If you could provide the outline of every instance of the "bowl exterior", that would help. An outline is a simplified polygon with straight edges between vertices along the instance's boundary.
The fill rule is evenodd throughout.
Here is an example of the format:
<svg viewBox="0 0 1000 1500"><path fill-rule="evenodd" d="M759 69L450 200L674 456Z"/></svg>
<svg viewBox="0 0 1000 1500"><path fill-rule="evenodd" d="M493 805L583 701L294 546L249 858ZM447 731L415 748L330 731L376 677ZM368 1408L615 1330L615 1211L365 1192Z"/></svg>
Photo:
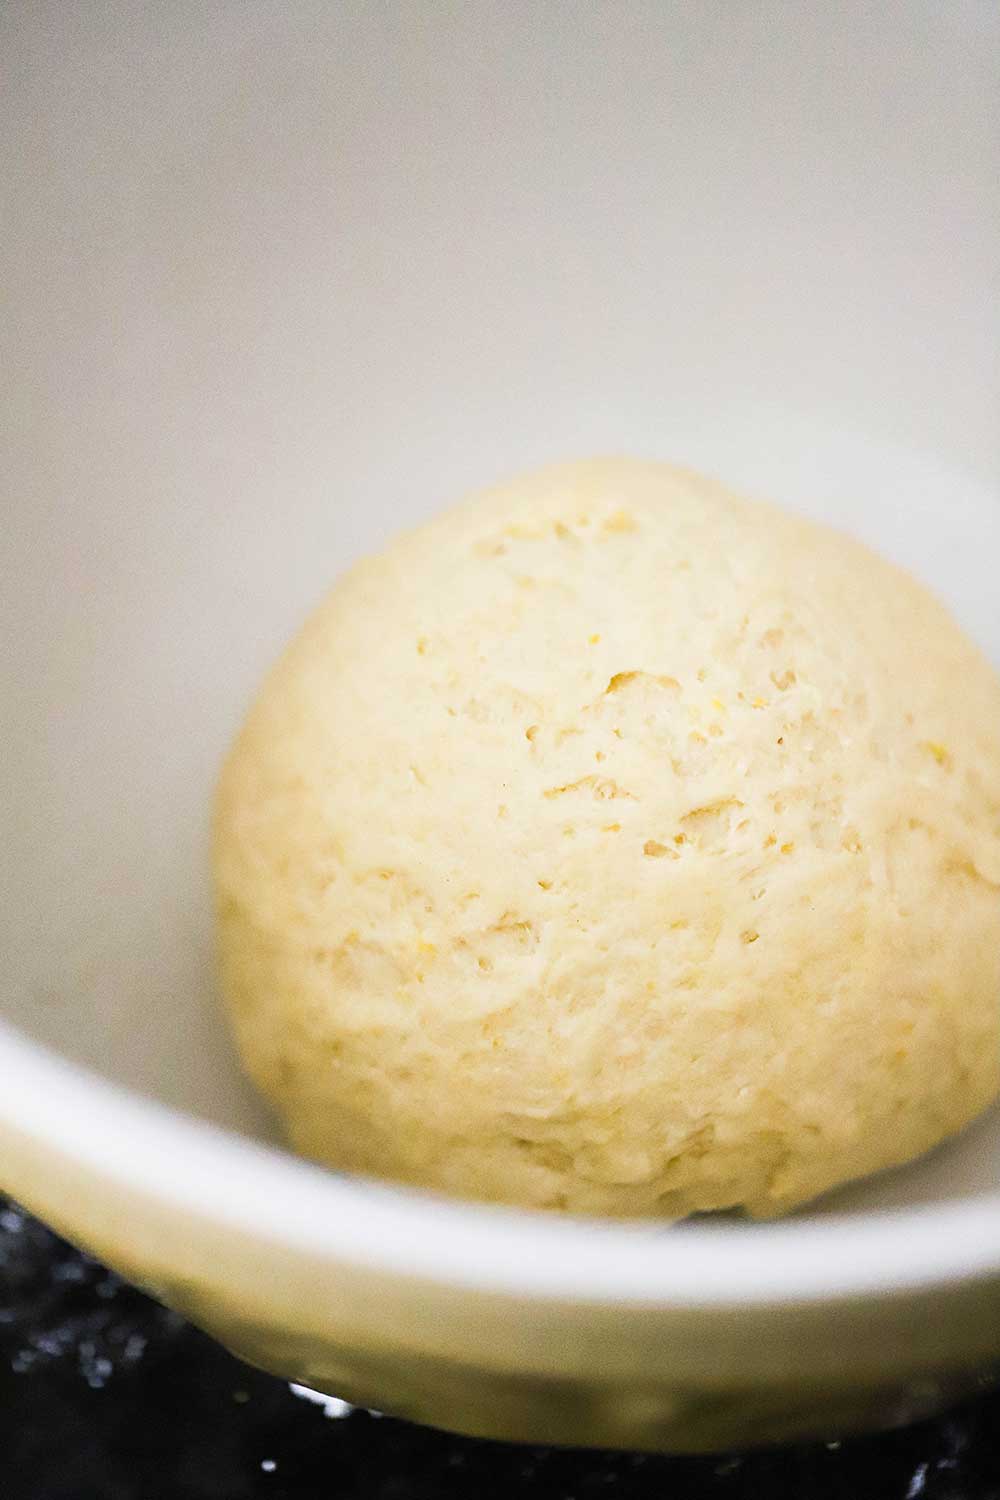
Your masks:
<svg viewBox="0 0 1000 1500"><path fill-rule="evenodd" d="M181 1296L181 1308L247 1362L356 1405L471 1436L494 1440L677 1453L721 1452L812 1440L833 1440L849 1434L893 1428L927 1417L1000 1380L1000 1361L949 1370L900 1372L896 1378L873 1384L853 1377L847 1357L842 1379L765 1384L699 1385L637 1372L631 1381L578 1378L496 1371L471 1362L448 1362L400 1351L345 1347L310 1339L299 1341L282 1331L263 1326L225 1323L218 1326Z"/></svg>
<svg viewBox="0 0 1000 1500"><path fill-rule="evenodd" d="M700 1306L523 1296L403 1275L305 1250L282 1238L280 1222L267 1238L222 1220L180 1210L152 1189L126 1184L0 1122L0 1161L4 1186L32 1212L216 1337L240 1357L273 1373L356 1404L443 1428L496 1439L679 1452L720 1451L890 1427L930 1414L992 1380L1000 1368L1000 1275L980 1275L885 1295L841 1296L818 1300L729 1303L717 1299Z"/></svg>

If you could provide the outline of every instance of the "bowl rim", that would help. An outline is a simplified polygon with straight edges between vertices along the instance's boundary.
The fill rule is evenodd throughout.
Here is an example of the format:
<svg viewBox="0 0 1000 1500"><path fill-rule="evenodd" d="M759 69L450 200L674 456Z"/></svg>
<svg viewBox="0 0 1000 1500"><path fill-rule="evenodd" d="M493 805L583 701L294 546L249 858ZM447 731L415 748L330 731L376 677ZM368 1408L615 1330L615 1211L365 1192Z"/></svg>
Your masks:
<svg viewBox="0 0 1000 1500"><path fill-rule="evenodd" d="M588 1220L447 1199L421 1190L337 1175L286 1152L167 1106L68 1060L0 1020L0 1127L114 1187L158 1202L161 1206L327 1264L353 1264L373 1273L523 1300L714 1309L751 1304L815 1303L875 1294L893 1295L958 1281L1000 1277L1000 1192L912 1207L754 1225Z"/></svg>

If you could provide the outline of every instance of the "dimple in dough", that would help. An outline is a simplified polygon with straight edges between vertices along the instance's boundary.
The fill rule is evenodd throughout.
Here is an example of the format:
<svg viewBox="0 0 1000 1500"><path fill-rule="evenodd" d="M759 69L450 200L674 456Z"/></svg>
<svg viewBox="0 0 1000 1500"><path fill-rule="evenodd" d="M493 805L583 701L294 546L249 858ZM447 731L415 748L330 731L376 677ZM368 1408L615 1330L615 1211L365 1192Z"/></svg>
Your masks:
<svg viewBox="0 0 1000 1500"><path fill-rule="evenodd" d="M227 762L216 803L215 856L224 990L244 1063L303 1153L335 1166L479 1199L595 1214L672 1216L740 1206L755 1216L777 1215L839 1183L915 1157L978 1115L1000 1089L1000 682L932 595L856 542L667 465L607 459L553 467L476 497L358 565L335 588L272 672Z"/></svg>

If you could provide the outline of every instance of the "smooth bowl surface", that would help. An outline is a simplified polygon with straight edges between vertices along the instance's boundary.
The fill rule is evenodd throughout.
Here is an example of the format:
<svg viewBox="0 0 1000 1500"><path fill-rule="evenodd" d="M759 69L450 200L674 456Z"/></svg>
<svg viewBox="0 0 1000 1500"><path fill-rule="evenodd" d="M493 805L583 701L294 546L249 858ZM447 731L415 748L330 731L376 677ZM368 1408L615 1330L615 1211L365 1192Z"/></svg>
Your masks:
<svg viewBox="0 0 1000 1500"><path fill-rule="evenodd" d="M342 5L7 7L0 34L9 80L0 113L9 142L2 277L13 316L3 373L6 500L0 538L4 799L0 813L5 974L0 1029L0 1182L27 1205L260 1363L351 1400L469 1431L546 1440L688 1448L720 1447L906 1420L967 1388L1000 1362L1000 1114L911 1168L847 1190L787 1224L609 1225L472 1207L325 1173L286 1154L236 1067L214 997L206 852L208 800L220 758L264 666L346 563L469 488L552 458L609 450L672 458L851 529L931 583L1000 665L1000 458L996 57L1000 20L992 5L839 6L836 16L780 5L474 3L435 10Z"/></svg>

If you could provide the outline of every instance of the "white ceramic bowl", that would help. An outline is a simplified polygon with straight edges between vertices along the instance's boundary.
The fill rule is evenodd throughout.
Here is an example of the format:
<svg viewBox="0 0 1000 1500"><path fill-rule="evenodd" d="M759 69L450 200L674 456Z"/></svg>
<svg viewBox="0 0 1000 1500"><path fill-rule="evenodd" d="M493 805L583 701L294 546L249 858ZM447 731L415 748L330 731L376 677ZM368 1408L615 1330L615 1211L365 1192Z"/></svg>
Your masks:
<svg viewBox="0 0 1000 1500"><path fill-rule="evenodd" d="M350 1399L475 1432L579 1442L706 1448L900 1421L970 1387L1000 1361L1000 1120L992 1117L921 1165L851 1190L798 1221L765 1228L702 1221L674 1228L573 1222L466 1206L327 1174L284 1154L238 1074L214 1004L205 859L207 801L218 761L265 663L348 559L467 488L544 459L610 449L674 457L853 528L930 580L1000 661L996 92L998 14L992 4L577 3L398 6L298 4L10 6L3 11L7 349L2 560L4 1016L0 1031L0 1182L33 1209L263 1365Z"/></svg>

